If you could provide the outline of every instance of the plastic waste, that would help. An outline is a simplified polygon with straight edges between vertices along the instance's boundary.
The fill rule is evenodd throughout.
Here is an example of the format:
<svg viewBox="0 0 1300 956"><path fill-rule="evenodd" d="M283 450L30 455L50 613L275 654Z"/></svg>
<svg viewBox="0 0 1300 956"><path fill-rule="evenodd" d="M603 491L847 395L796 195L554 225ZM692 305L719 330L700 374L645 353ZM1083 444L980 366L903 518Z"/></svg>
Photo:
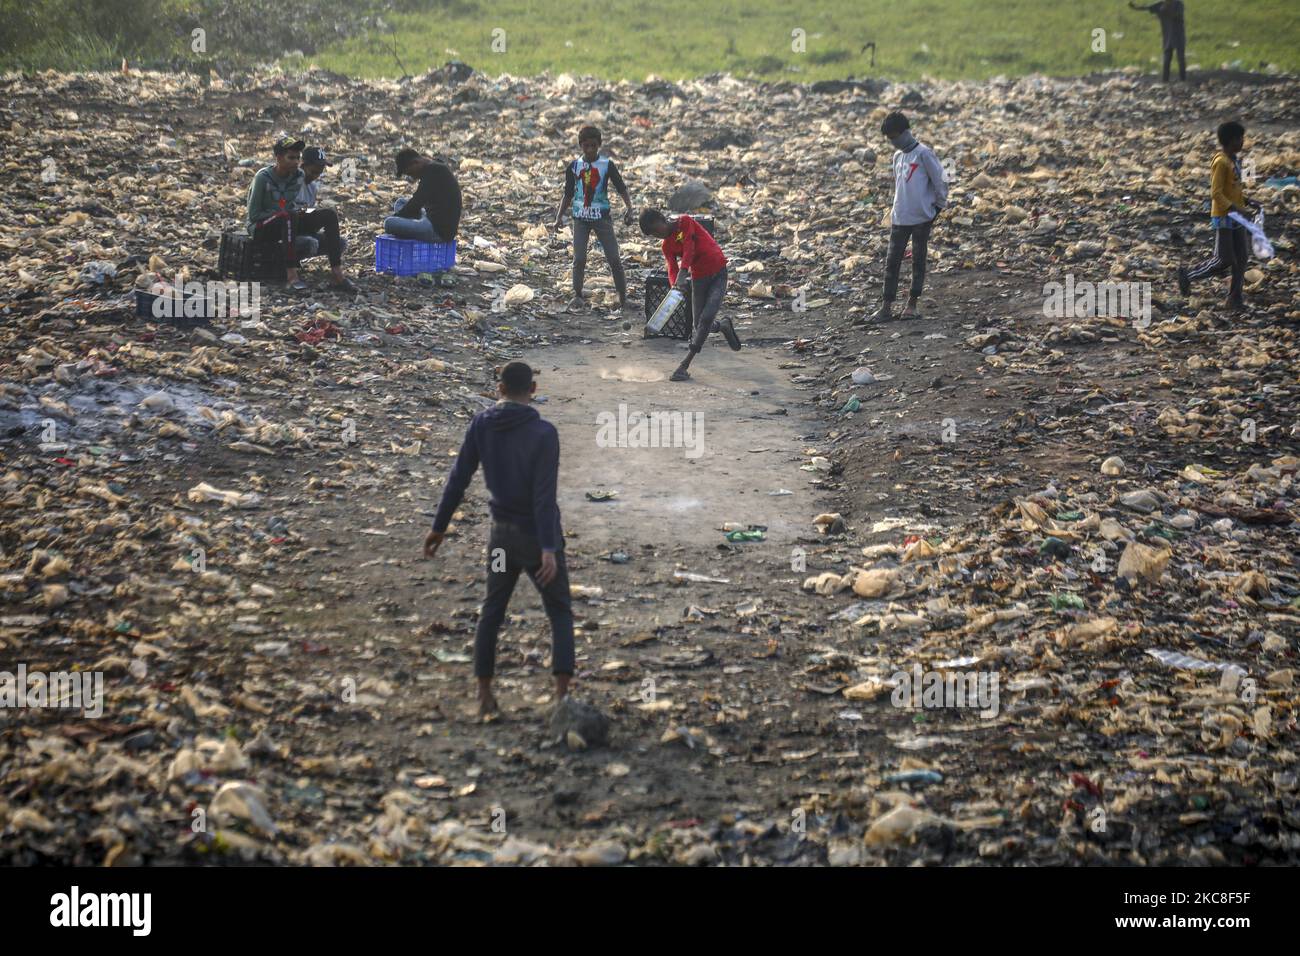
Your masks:
<svg viewBox="0 0 1300 956"><path fill-rule="evenodd" d="M1229 213L1230 218L1236 221L1249 231L1252 241L1252 250L1255 257L1262 260L1267 260L1274 257L1275 251L1265 232L1263 210L1258 210L1251 221L1235 212Z"/></svg>
<svg viewBox="0 0 1300 956"><path fill-rule="evenodd" d="M669 319L681 304L685 297L680 290L673 288L666 294L647 321L645 326L651 331L657 333L661 331Z"/></svg>

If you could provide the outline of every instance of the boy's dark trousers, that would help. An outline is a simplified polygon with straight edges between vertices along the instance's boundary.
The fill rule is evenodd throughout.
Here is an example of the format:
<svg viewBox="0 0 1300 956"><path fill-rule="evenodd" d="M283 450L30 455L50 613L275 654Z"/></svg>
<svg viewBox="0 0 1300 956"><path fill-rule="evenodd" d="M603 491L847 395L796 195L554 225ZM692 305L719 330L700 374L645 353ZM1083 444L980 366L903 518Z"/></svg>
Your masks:
<svg viewBox="0 0 1300 956"><path fill-rule="evenodd" d="M1179 44L1177 47L1171 46L1165 48L1163 52L1163 82L1169 83L1172 59L1176 51L1179 67L1179 78L1181 82L1186 80L1185 46Z"/></svg>
<svg viewBox="0 0 1300 956"><path fill-rule="evenodd" d="M697 353L701 350L711 331L716 316L724 300L728 279L727 269L726 265L715 274L698 279L692 279L692 300L695 311L694 318L693 337L689 347L691 352Z"/></svg>
<svg viewBox="0 0 1300 956"><path fill-rule="evenodd" d="M597 220L572 219L572 227L574 247L574 257L572 277L575 295L580 295L583 287L587 254L591 231L595 232L611 271L620 300L626 300L626 283L613 222L611 217L603 217Z"/></svg>
<svg viewBox="0 0 1300 956"><path fill-rule="evenodd" d="M909 226L896 225L891 227L887 259L883 300L888 303L895 301L901 266L909 240L912 245L912 277L909 297L913 299L919 298L923 287L928 249L928 238L934 221Z"/></svg>
<svg viewBox="0 0 1300 956"><path fill-rule="evenodd" d="M1216 229L1214 255L1189 269L1186 277L1191 281L1231 272L1231 279L1229 297L1238 301L1241 297L1249 251L1247 235L1245 227Z"/></svg>
<svg viewBox="0 0 1300 956"><path fill-rule="evenodd" d="M262 242L285 241L286 263L289 267L298 267L299 258L295 245L296 236L323 231L324 237L323 246L328 256L331 266L339 266L341 262L341 247L339 223L335 211L327 208L316 208L310 212L300 211L277 212L255 224L254 229L254 240Z"/></svg>
<svg viewBox="0 0 1300 956"><path fill-rule="evenodd" d="M562 548L556 551L557 574L545 588L538 584L536 576L541 566L541 546L535 536L513 524L494 520L489 538L487 590L477 627L474 651L474 668L476 677L487 678L494 676L497 637L520 572L526 573L540 592L552 632L552 673L560 675L572 675L574 670L574 626L568 575Z"/></svg>

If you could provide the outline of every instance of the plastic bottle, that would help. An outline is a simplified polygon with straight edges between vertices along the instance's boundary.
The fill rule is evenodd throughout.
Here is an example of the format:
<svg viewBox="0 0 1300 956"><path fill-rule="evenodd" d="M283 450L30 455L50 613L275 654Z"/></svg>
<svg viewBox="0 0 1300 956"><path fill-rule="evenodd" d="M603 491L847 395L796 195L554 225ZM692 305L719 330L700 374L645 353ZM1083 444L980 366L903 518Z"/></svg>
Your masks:
<svg viewBox="0 0 1300 956"><path fill-rule="evenodd" d="M647 322L646 327L654 332L659 332L684 299L684 294L673 287L666 295Z"/></svg>

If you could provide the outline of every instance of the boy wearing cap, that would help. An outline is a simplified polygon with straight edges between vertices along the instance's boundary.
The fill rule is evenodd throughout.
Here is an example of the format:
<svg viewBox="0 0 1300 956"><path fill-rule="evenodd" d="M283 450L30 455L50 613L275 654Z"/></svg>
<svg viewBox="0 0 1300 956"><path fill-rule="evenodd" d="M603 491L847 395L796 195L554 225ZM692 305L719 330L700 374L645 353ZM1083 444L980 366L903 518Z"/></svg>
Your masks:
<svg viewBox="0 0 1300 956"><path fill-rule="evenodd" d="M455 240L462 211L462 194L457 180L450 167L420 154L413 149L405 148L397 153L395 164L398 175L416 180L419 185L410 200L399 200L393 214L384 220L384 232L399 238L435 243L448 243Z"/></svg>
<svg viewBox="0 0 1300 956"><path fill-rule="evenodd" d="M285 242L286 278L289 288L299 293L308 290L298 273L299 255L295 240L299 234L323 230L332 273L332 286L347 292L356 293L356 286L342 274L341 250L338 219L333 210L325 209L302 211L296 207L305 177L299 167L304 143L290 136L282 136L273 146L276 163L258 171L250 185L246 215L248 232L257 242Z"/></svg>
<svg viewBox="0 0 1300 956"><path fill-rule="evenodd" d="M613 223L608 191L610 184L617 190L625 205L624 224L633 223L633 209L629 193L619 171L611 159L599 155L602 138L599 130L592 125L580 129L578 140L582 156L566 165L564 194L554 222L554 229L561 229L566 212L571 212L574 255L572 278L574 296L568 307L576 311L584 307L583 290L586 260L591 233L595 232L611 271L619 298L620 309L627 309L626 282Z"/></svg>
<svg viewBox="0 0 1300 956"><path fill-rule="evenodd" d="M937 215L946 207L948 190L942 166L932 149L919 143L910 130L910 123L902 112L888 114L880 130L895 148L891 163L895 178L895 185L882 305L874 317L877 322L892 319L892 304L896 297L901 266L909 241L912 248L912 274L908 300L901 318L912 319L920 317L917 307L924 281L930 232Z"/></svg>
<svg viewBox="0 0 1300 956"><path fill-rule="evenodd" d="M424 542L424 556L433 559L478 465L482 464L492 518L488 549L487 589L476 631L474 658L480 717L490 717L498 707L492 691L497 637L520 572L526 572L540 593L552 630L552 666L557 704L567 694L574 667L574 627L559 508L556 499L559 456L559 437L553 425L542 419L531 403L536 387L533 370L522 362L511 362L501 370L498 386L499 402L474 416L449 477L433 525Z"/></svg>
<svg viewBox="0 0 1300 956"><path fill-rule="evenodd" d="M689 215L681 215L670 222L659 209L650 208L641 213L640 227L644 235L660 238L671 287L675 288L689 277L692 284L692 299L694 310L693 337L686 357L670 377L671 381L680 382L690 379L688 368L716 323L732 350L737 351L742 347L729 316L714 322L724 299L727 283L727 259L713 237Z"/></svg>
<svg viewBox="0 0 1300 956"><path fill-rule="evenodd" d="M304 149L301 155L301 167L304 177L303 185L298 196L297 207L309 213L319 206L320 177L330 164L323 149L315 146ZM300 260L319 254L324 237L320 231L313 233L302 233L297 238ZM340 252L345 252L348 245L346 237L339 235Z"/></svg>

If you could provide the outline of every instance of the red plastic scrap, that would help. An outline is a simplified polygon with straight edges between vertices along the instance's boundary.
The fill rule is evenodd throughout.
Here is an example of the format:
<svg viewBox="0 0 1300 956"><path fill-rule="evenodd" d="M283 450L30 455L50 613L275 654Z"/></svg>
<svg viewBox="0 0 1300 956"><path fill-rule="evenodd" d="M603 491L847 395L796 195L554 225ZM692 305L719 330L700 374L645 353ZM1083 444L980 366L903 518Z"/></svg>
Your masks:
<svg viewBox="0 0 1300 956"><path fill-rule="evenodd" d="M329 320L318 318L305 323L303 329L295 334L296 339L305 344L314 345L318 344L326 338L341 339L341 333L336 324Z"/></svg>
<svg viewBox="0 0 1300 956"><path fill-rule="evenodd" d="M1099 798L1103 796L1101 787L1082 774L1075 773L1071 775L1071 781L1074 786L1086 789L1089 794Z"/></svg>

